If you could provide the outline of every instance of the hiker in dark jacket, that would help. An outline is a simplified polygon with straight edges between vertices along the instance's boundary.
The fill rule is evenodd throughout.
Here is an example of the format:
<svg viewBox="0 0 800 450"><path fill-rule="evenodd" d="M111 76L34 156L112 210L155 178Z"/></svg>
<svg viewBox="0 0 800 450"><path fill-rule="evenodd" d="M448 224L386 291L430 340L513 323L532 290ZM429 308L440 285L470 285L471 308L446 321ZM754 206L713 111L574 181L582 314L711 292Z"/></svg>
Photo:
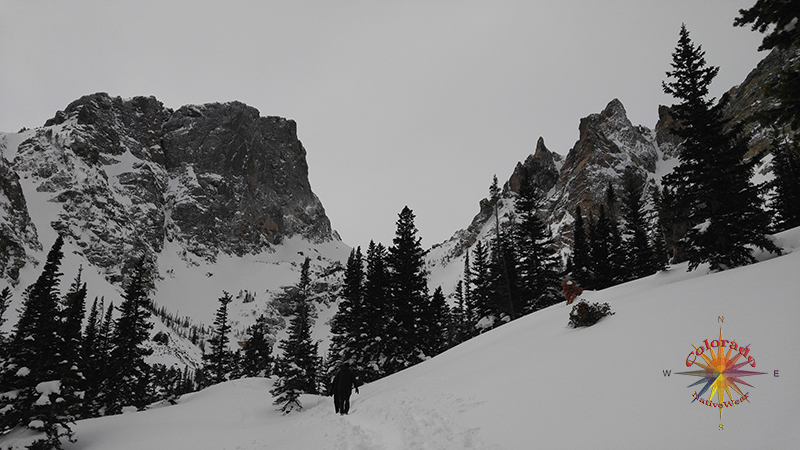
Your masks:
<svg viewBox="0 0 800 450"><path fill-rule="evenodd" d="M344 415L348 414L350 407L349 399L353 388L355 388L356 393L359 393L358 387L360 383L348 363L343 363L338 372L334 378L332 388L336 413Z"/></svg>

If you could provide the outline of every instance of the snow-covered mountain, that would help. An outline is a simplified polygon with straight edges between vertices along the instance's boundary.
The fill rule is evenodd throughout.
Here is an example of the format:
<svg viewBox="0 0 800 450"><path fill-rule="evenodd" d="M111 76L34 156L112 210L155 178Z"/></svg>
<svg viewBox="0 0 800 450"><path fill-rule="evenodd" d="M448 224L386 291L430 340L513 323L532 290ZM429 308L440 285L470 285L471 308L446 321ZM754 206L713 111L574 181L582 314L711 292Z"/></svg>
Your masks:
<svg viewBox="0 0 800 450"><path fill-rule="evenodd" d="M14 291L11 313L19 308L22 291L37 278L46 254L58 234L65 237L62 285L67 287L82 265L91 300L95 295L119 306L121 289L129 265L144 257L152 279L152 298L157 307L185 323L210 325L223 290L230 292L236 301L230 305L234 339L261 314L274 313L267 304L282 287L298 283L301 262L309 256L316 284L336 288L341 266L350 250L332 229L323 207L309 185L306 152L297 136L295 122L278 117L261 117L258 111L239 102L185 106L173 112L153 97L114 98L102 93L79 98L38 128L0 135L0 288L9 285ZM175 335L170 353L181 362L196 360ZM320 302L318 313L323 321L332 314L330 302ZM13 317L5 326L10 329L15 321Z"/></svg>
<svg viewBox="0 0 800 450"><path fill-rule="evenodd" d="M130 263L145 256L153 281L152 297L157 306L185 322L200 326L211 324L223 290L235 296L230 313L234 339L261 314L276 314L268 305L273 296L299 280L299 267L305 257L311 258L313 276L322 295L318 306L316 335L325 351L329 336L328 320L337 308L330 300L340 281L342 264L351 249L334 232L317 196L311 191L305 154L293 121L277 117L261 117L258 111L239 102L185 106L173 111L152 97L116 98L100 93L77 99L38 128L0 135L0 288L10 285L15 293L9 313L19 308L22 290L36 279L47 250L59 233L66 237L62 282L65 288L81 267L91 295L119 305L121 286ZM601 198L609 182L618 187L622 171L631 164L647 182L655 183L675 165L674 151L678 143L669 131L674 125L667 107L659 107L659 121L653 129L631 123L621 102L613 99L603 110L580 120L580 138L565 157L550 151L541 138L534 153L516 166L504 186L499 210L503 221L510 217L523 170L548 194L543 213L562 249L568 248L575 205L588 212ZM431 289L440 286L450 295L463 271L464 253L478 240L488 240L493 226L493 205L484 198L472 223L445 242L432 246L427 257ZM730 116L742 121L766 106L761 87L777 68L797 60L798 55L772 53L741 85L731 90ZM183 346L175 330L175 347L155 350L167 361L190 362L196 349ZM755 130L761 146L769 133ZM9 331L15 322L13 317L4 325Z"/></svg>
<svg viewBox="0 0 800 450"><path fill-rule="evenodd" d="M567 326L570 309L563 302L492 330L414 367L361 387L348 416L335 415L330 397L301 396L304 410L284 417L271 403L272 379L247 379L228 382L182 397L175 406L157 405L143 412L79 421L74 427L77 443L64 445L68 450L209 449L442 449L630 449L721 448L734 450L755 448L790 449L800 440L800 388L800 356L797 352L800 280L800 229L792 229L773 238L785 255L759 255L760 263L719 273L709 273L705 266L688 273L684 264L639 280L582 295L589 302L608 302L615 313L589 328L573 329ZM712 345L720 337L747 346L756 366L742 368L764 374L742 377L749 385L739 384L750 401L717 409L692 400L702 386L689 386L698 378L677 373L691 370L684 361L708 340ZM27 445L25 436L9 436L4 445ZM741 397L731 389L731 401Z"/></svg>
<svg viewBox="0 0 800 450"><path fill-rule="evenodd" d="M621 102L615 98L600 112L581 119L579 129L579 139L565 157L551 151L546 146L542 137L538 140L536 151L524 161L517 164L508 180L504 184L498 206L500 222L514 221L514 199L519 192L522 173L527 174L545 197L544 206L539 213L549 225L553 236L563 254L571 242L573 217L577 205L586 214L596 214L610 183L617 192L621 192L622 175L627 167L632 167L645 183L656 184L676 163L675 151L678 143L665 129L671 124L668 108L660 107L661 119L654 130L631 123ZM490 241L495 226L494 205L488 198L480 201L480 210L467 229L456 232L452 238L432 248L428 256L428 267L446 292L452 292L462 269L465 252L478 240Z"/></svg>
<svg viewBox="0 0 800 450"><path fill-rule="evenodd" d="M597 215L600 204L605 202L605 191L611 183L618 196L621 191L622 175L627 167L632 167L646 186L660 185L661 178L675 167L680 140L671 132L677 124L672 117L669 106L658 106L658 121L653 128L633 124L629 119L622 103L617 99L612 99L601 112L588 115L580 120L578 140L565 156L553 152L546 147L544 138L540 137L534 153L517 164L504 184L498 207L501 222L514 220L513 202L520 187L520 178L523 171L545 195L544 207L538 212L549 226L562 255L566 255L572 240L572 227L576 206L580 206L584 215ZM777 134L787 132L762 126L752 119L765 110L776 105L764 93L764 88L781 68L800 64L800 49L782 51L774 50L751 72L741 84L730 89L724 114L734 123L743 123L750 134L752 152L768 149L770 140ZM468 227L457 231L447 241L434 245L428 255L427 262L431 275L431 288L441 286L446 293L452 292L463 270L464 254L478 241L489 242L495 226L494 206L488 198L478 201L480 210ZM757 176L759 182L769 178L771 158L766 157ZM652 209L652 200L646 187L643 200L647 209Z"/></svg>

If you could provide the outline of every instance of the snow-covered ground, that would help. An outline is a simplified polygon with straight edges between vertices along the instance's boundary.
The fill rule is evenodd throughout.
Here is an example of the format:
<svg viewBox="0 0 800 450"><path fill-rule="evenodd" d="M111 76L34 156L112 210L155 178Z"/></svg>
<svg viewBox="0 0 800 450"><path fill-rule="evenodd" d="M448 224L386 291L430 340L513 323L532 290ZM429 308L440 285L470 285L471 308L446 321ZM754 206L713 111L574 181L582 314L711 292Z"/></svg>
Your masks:
<svg viewBox="0 0 800 450"><path fill-rule="evenodd" d="M608 302L616 313L588 329L567 328L569 307L561 303L496 329L410 369L362 387L349 416L335 416L331 398L303 396L304 410L286 417L275 410L269 392L271 379L239 379L184 396L177 405L155 407L148 411L82 421L74 426L78 443L66 445L69 450L180 449L531 449L671 449L680 448L795 449L800 441L800 279L800 228L776 236L785 253L781 258L764 256L759 264L713 274L702 269L687 273L684 264L644 279L600 291L584 293L582 297L591 302ZM683 362L694 347L718 338L721 328L724 338L748 346L757 366L752 370L767 373L744 379L754 387L742 386L751 401L721 411L692 401L695 378L675 374L688 369Z"/></svg>

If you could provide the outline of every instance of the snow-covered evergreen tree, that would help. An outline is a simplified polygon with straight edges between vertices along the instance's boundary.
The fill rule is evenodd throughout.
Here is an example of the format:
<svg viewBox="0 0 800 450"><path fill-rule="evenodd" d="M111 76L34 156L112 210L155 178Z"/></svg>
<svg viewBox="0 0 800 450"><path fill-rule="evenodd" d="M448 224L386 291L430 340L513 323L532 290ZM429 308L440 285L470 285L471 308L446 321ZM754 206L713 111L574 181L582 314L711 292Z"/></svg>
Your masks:
<svg viewBox="0 0 800 450"><path fill-rule="evenodd" d="M424 315L422 321L425 332L423 339L423 344L426 350L426 355L432 357L442 352L448 348L451 340L450 335L450 324L452 320L449 307L441 287L437 287L434 291L430 298L430 304L428 308L429 313Z"/></svg>
<svg viewBox="0 0 800 450"><path fill-rule="evenodd" d="M573 240L571 248L570 264L572 280L581 286L588 288L592 281L590 246L587 237L584 219L580 205L578 205L574 214L573 231Z"/></svg>
<svg viewBox="0 0 800 450"><path fill-rule="evenodd" d="M65 413L74 419L81 418L82 414L83 398L87 387L84 372L85 367L81 351L83 342L82 329L85 312L85 305L87 293L87 285L81 280L82 268L81 266L78 273L69 290L63 299L59 319L61 328L60 335L61 355L60 368L62 384L61 393L67 407Z"/></svg>
<svg viewBox="0 0 800 450"><path fill-rule="evenodd" d="M299 398L302 393L314 394L318 393L318 378L321 362L318 353L318 344L311 339L311 314L309 301L310 295L310 259L306 258L302 266L300 280L297 286L298 292L294 302L293 316L290 322L287 339L283 340L278 344L283 353L280 357L276 359L275 368L276 381L271 392L274 398L273 403L285 414L302 409Z"/></svg>
<svg viewBox="0 0 800 450"><path fill-rule="evenodd" d="M7 285L0 293L0 392L6 392L6 386L3 377L3 368L5 365L8 355L8 348L9 344L4 332L2 330L2 325L6 322L5 313L10 303L12 296L11 290Z"/></svg>
<svg viewBox="0 0 800 450"><path fill-rule="evenodd" d="M624 219L624 242L623 247L627 257L624 267L626 275L626 281L643 277L653 273L657 270L654 264L653 252L648 235L648 225L644 215L643 192L644 181L637 175L636 170L633 166L628 166L623 173L622 184L622 215Z"/></svg>
<svg viewBox="0 0 800 450"><path fill-rule="evenodd" d="M366 267L363 302L361 309L361 319L357 332L364 337L361 352L361 359L353 365L360 371L359 376L363 382L370 382L386 375L385 363L391 350L394 321L391 305L389 300L390 292L390 279L386 263L387 257L387 251L383 244L371 242L368 247L366 258Z"/></svg>
<svg viewBox="0 0 800 450"><path fill-rule="evenodd" d="M229 341L228 334L231 328L228 318L228 306L233 300L231 296L228 292L223 291L223 295L218 300L220 304L215 316L214 325L213 336L209 339L210 349L209 353L203 355L204 366L204 370L207 376L206 382L210 385L224 382L228 379L233 369L232 353L229 348Z"/></svg>
<svg viewBox="0 0 800 450"><path fill-rule="evenodd" d="M62 275L59 271L62 258L63 239L59 236L48 253L42 272L35 283L25 289L22 309L9 346L9 357L3 369L3 377L10 391L0 393L0 435L21 427L41 432L43 436L34 443L35 448L48 449L61 449L61 438L71 439L72 433L69 423L73 420L68 411L75 405L62 395L62 352L64 348L60 318L58 286Z"/></svg>
<svg viewBox="0 0 800 450"><path fill-rule="evenodd" d="M499 320L500 314L495 306L494 297L494 284L489 270L489 255L485 245L479 239L474 247L471 269L473 308L475 316L475 325L477 331L484 331L492 327L495 322Z"/></svg>
<svg viewBox="0 0 800 450"><path fill-rule="evenodd" d="M247 329L248 338L245 342L244 353L241 360L243 375L250 377L266 377L272 374L272 342L268 338L268 327L267 320L265 315L261 315L256 321L256 323Z"/></svg>
<svg viewBox="0 0 800 450"><path fill-rule="evenodd" d="M615 271L614 265L610 263L612 251L611 244L612 229L613 225L607 214L606 204L600 203L598 217L590 222L589 227L590 255L590 264L592 276L589 284L584 285L585 288L594 289L602 289L610 286L614 284Z"/></svg>
<svg viewBox="0 0 800 450"><path fill-rule="evenodd" d="M520 192L514 204L519 215L519 220L515 228L515 239L519 260L519 272L520 286L524 300L524 313L529 313L560 302L562 298L560 291L560 265L555 252L555 246L548 228L543 220L538 216L537 211L542 205L542 196L527 176L522 178Z"/></svg>
<svg viewBox="0 0 800 450"><path fill-rule="evenodd" d="M111 348L109 364L110 374L106 380L107 384L104 389L106 414L117 414L122 412L125 407L135 407L142 410L152 399L150 388L150 365L144 360L153 350L144 345L149 339L149 333L154 325L149 321L151 314L151 307L147 290L149 285L144 267L144 257L132 267L132 274L123 294L123 301L119 309L120 317L115 321L113 333L110 339Z"/></svg>
<svg viewBox="0 0 800 450"><path fill-rule="evenodd" d="M758 187L752 185L751 178L757 158L744 159L750 148L740 125L732 126L726 132L722 111L726 99L718 103L708 97L709 85L720 69L712 66L707 66L701 46L696 47L690 38L688 30L682 25L678 44L673 54L672 71L666 73L670 81L662 84L665 93L672 95L681 102L673 106L673 114L680 124L675 133L684 140L680 146L679 163L663 180L664 188L675 196L677 208L688 210L687 223L688 231L683 238L691 270L706 261L714 271L754 263L753 246L776 253L778 248L764 235L771 220L763 209Z"/></svg>
<svg viewBox="0 0 800 450"><path fill-rule="evenodd" d="M414 222L415 217L411 209L406 206L401 212L396 223L396 234L392 245L389 249L388 260L390 279L391 304L393 320L395 326L391 344L386 348L390 353L385 366L390 374L421 362L426 355L425 334L429 331L423 322L423 316L429 313L429 298L424 258L425 252L421 245Z"/></svg>
<svg viewBox="0 0 800 450"><path fill-rule="evenodd" d="M361 329L365 319L362 315L364 311L363 306L365 274L364 275L363 257L360 247L352 250L348 258L345 271L344 282L338 306L338 310L331 322L331 344L328 355L328 359L334 366L347 361L360 372L363 368L361 364L361 354L368 336L361 336Z"/></svg>

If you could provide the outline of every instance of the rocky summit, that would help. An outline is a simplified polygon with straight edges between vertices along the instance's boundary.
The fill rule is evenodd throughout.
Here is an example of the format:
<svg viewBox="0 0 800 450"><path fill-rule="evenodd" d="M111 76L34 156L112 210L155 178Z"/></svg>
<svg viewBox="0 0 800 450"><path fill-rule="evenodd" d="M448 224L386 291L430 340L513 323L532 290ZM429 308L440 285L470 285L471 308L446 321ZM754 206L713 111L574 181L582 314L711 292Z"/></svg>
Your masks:
<svg viewBox="0 0 800 450"><path fill-rule="evenodd" d="M173 111L153 97L119 98L100 93L79 98L38 128L0 136L0 147L3 157L0 161L0 209L5 213L0 216L0 276L13 281L32 253L52 243L41 241L30 217L32 208L25 194L61 206L49 225L80 248L88 263L103 269L109 281L120 282L132 255L144 255L154 267L159 253L169 241L182 246L185 257L213 261L220 252L233 255L262 252L294 235L312 242L339 240L317 196L311 191L305 150L298 138L295 121L279 117L261 117L258 110L239 102L185 106Z"/></svg>
<svg viewBox="0 0 800 450"><path fill-rule="evenodd" d="M538 212L549 226L556 243L563 254L568 253L572 238L572 225L576 209L579 205L584 215L597 217L599 205L605 201L605 192L610 184L619 195L621 191L622 174L629 166L647 186L659 184L662 176L670 171L677 161L681 139L673 132L679 125L672 116L668 106L658 106L658 121L654 128L631 124L622 102L613 98L602 111L588 115L580 120L578 140L564 157L547 149L542 138L538 140L535 152L517 164L497 200L483 199L479 202L480 210L468 227L455 233L449 240L434 246L428 256L428 265L432 271L440 270L456 261L461 262L466 251L478 240L488 242L494 235L494 227L515 219L513 201L520 188L522 174L530 178L544 197L542 206ZM766 86L782 68L800 66L800 49L773 50L746 78L741 84L730 89L725 95L723 113L734 124L741 124L750 137L751 156L769 148L771 139L790 131L760 124L757 118L765 111L777 105L764 94ZM771 169L768 158L759 170L766 177ZM653 209L648 187L644 191L647 208Z"/></svg>

